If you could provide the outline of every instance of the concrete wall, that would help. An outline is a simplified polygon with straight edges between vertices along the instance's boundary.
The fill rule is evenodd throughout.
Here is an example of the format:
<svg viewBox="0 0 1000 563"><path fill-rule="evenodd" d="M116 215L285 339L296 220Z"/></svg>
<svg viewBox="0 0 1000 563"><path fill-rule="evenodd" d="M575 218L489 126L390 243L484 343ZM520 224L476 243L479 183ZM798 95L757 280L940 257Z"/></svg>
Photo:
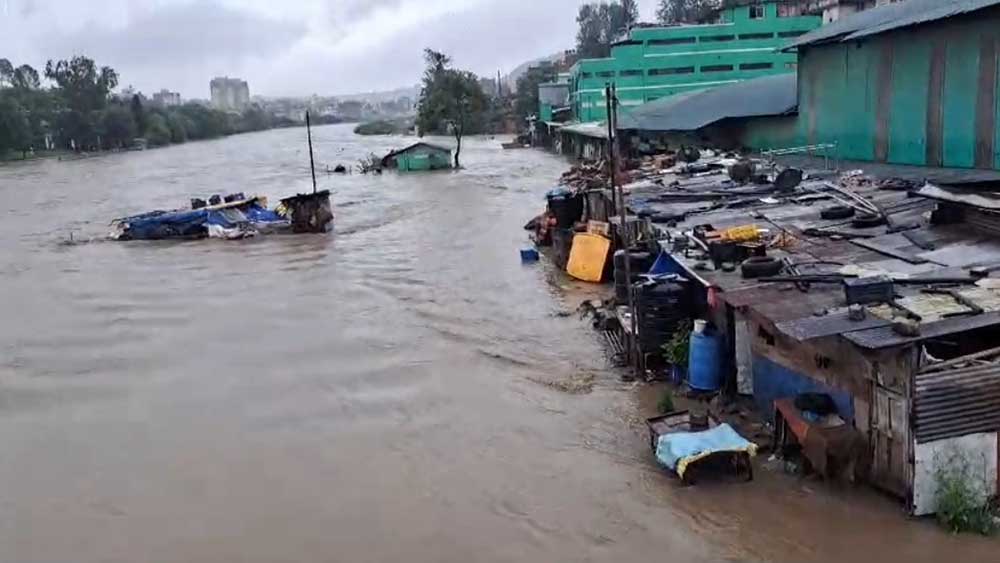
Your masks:
<svg viewBox="0 0 1000 563"><path fill-rule="evenodd" d="M916 165L987 168L1000 168L1000 130L998 126L998 54L1000 46L1000 9L995 8L967 16L879 35L867 40L803 48L799 55L799 137L809 143L838 142L841 158Z"/></svg>
<svg viewBox="0 0 1000 563"><path fill-rule="evenodd" d="M981 495L983 500L997 493L998 481L998 433L982 433L916 445L914 453L915 462L912 505L911 510L914 515L926 515L936 512L938 481L937 477L938 471L955 472L963 476L972 487Z"/></svg>

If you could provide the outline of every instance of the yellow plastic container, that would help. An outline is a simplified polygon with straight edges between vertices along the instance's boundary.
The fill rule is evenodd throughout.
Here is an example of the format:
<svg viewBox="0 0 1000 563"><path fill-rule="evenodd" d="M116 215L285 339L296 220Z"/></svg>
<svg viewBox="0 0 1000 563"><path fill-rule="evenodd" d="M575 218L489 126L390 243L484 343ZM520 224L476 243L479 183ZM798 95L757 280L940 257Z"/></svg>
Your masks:
<svg viewBox="0 0 1000 563"><path fill-rule="evenodd" d="M753 242L759 240L760 234L758 227L754 224L750 224L731 228L725 230L721 233L721 237L724 241L735 242Z"/></svg>
<svg viewBox="0 0 1000 563"><path fill-rule="evenodd" d="M603 236L582 233L575 235L567 265L567 273L574 278L584 281L597 283L602 281L605 268L611 245L611 241Z"/></svg>

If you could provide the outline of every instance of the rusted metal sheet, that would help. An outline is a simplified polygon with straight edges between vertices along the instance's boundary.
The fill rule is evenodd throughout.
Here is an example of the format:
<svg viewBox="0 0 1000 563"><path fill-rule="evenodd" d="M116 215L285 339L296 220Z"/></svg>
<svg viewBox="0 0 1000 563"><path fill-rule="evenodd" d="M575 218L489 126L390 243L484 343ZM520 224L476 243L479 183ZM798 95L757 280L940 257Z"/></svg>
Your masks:
<svg viewBox="0 0 1000 563"><path fill-rule="evenodd" d="M882 42L879 54L878 71L876 86L876 100L875 117L876 121L875 136L875 160L881 162L887 161L889 152L889 138L892 107L893 77L894 43L891 39Z"/></svg>
<svg viewBox="0 0 1000 563"><path fill-rule="evenodd" d="M919 374L915 375L913 420L916 440L921 443L975 433L1000 431L1000 363L948 371Z"/></svg>
<svg viewBox="0 0 1000 563"><path fill-rule="evenodd" d="M863 348L875 350L906 345L911 343L956 333L963 332L1000 324L1000 312L991 312L980 315L952 318L921 326L921 336L909 337L900 335L894 331L892 327L884 327L852 332L842 335L845 339Z"/></svg>
<svg viewBox="0 0 1000 563"><path fill-rule="evenodd" d="M997 38L991 34L981 38L980 45L979 70L977 91L975 131L975 167L980 168L992 168L994 163L994 151L996 119L997 51Z"/></svg>
<svg viewBox="0 0 1000 563"><path fill-rule="evenodd" d="M832 335L887 326L891 326L893 322L871 316L861 321L855 321L848 318L847 311L819 317L814 316L777 323L775 327L778 331L800 342Z"/></svg>
<svg viewBox="0 0 1000 563"><path fill-rule="evenodd" d="M926 166L943 166L944 138L943 131L944 111L943 104L947 54L945 41L939 38L934 40L931 50L926 122Z"/></svg>

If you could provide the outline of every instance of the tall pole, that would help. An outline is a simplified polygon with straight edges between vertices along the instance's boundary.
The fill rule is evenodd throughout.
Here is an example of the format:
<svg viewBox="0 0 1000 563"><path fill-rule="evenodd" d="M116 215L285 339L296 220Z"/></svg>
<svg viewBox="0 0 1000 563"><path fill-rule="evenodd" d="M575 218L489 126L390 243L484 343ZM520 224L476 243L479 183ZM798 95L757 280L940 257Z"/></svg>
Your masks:
<svg viewBox="0 0 1000 563"><path fill-rule="evenodd" d="M628 287L628 299L627 304L630 317L631 335L629 342L628 356L637 375L639 375L640 367L639 356L641 352L638 342L636 311L634 303L634 295L632 285L629 232L627 222L626 200L623 186L617 186L616 174L617 170L616 135L618 101L616 95L616 87L615 83L609 83L605 88L608 131L608 157L610 186L613 196L617 195L617 207L619 212L620 224L619 234L625 255L625 271Z"/></svg>
<svg viewBox="0 0 1000 563"><path fill-rule="evenodd" d="M313 148L311 136L311 130L310 115L307 110L306 114L307 134L309 150L311 171L313 188L313 194L317 193L317 186L313 153Z"/></svg>

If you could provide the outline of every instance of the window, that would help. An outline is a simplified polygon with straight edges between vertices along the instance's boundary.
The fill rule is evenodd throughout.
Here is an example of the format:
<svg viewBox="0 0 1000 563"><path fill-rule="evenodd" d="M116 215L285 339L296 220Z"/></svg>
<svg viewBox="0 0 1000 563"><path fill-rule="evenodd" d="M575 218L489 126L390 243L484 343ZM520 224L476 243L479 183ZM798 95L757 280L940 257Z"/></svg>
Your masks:
<svg viewBox="0 0 1000 563"><path fill-rule="evenodd" d="M773 63L769 62L763 62L759 63L748 63L740 64L739 69L742 70L758 70L769 69L773 68Z"/></svg>
<svg viewBox="0 0 1000 563"><path fill-rule="evenodd" d="M614 71L601 71L596 73L596 76L602 78L608 78L616 76Z"/></svg>
<svg viewBox="0 0 1000 563"><path fill-rule="evenodd" d="M668 68L650 69L647 73L651 76L664 75L687 74L694 73L695 69L689 66L690 67L678 67Z"/></svg>
<svg viewBox="0 0 1000 563"><path fill-rule="evenodd" d="M630 70L626 70L620 71L619 76L623 77L627 77L640 76L643 74L642 70L637 70L634 69Z"/></svg>
<svg viewBox="0 0 1000 563"><path fill-rule="evenodd" d="M807 32L803 30L798 30L796 31L792 31L778 32L778 36L782 38L791 38L801 36Z"/></svg>
<svg viewBox="0 0 1000 563"><path fill-rule="evenodd" d="M743 34L739 35L739 40L747 40L768 39L772 39L775 35L772 33L752 33L750 34Z"/></svg>
<svg viewBox="0 0 1000 563"><path fill-rule="evenodd" d="M788 17L796 17L801 15L801 7L797 4L783 3L779 3L777 9L777 15L779 18Z"/></svg>
<svg viewBox="0 0 1000 563"><path fill-rule="evenodd" d="M581 79L588 79L593 78L593 73L585 72L584 72L580 74Z"/></svg>
<svg viewBox="0 0 1000 563"><path fill-rule="evenodd" d="M749 6L749 19L761 19L765 18L765 6L760 4L757 4Z"/></svg>
<svg viewBox="0 0 1000 563"><path fill-rule="evenodd" d="M696 42L695 37L678 37L674 38L651 39L648 42L649 45L667 45L688 44L692 44Z"/></svg>
<svg viewBox="0 0 1000 563"><path fill-rule="evenodd" d="M797 62L786 62L784 66L785 66L786 69L792 70L796 70L798 65Z"/></svg>
<svg viewBox="0 0 1000 563"><path fill-rule="evenodd" d="M709 42L724 42L731 41L735 39L735 35L720 35L716 36L705 36L700 38L700 42L704 43Z"/></svg>
<svg viewBox="0 0 1000 563"><path fill-rule="evenodd" d="M701 67L701 72L724 72L733 70L733 65L707 65Z"/></svg>

